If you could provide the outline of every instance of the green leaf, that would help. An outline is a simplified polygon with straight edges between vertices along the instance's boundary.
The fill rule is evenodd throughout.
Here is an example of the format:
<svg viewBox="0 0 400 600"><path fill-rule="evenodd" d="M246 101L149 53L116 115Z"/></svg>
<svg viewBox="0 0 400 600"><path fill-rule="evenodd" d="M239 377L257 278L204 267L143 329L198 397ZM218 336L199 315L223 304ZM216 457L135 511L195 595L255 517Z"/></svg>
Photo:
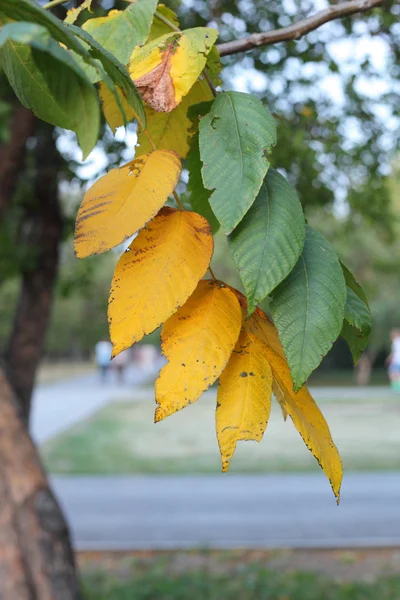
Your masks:
<svg viewBox="0 0 400 600"><path fill-rule="evenodd" d="M218 95L212 106L210 113L200 120L200 153L203 164L202 173L203 181L206 188L213 191L210 202L213 211L227 235L236 227L255 200L270 165L267 157L272 147L276 142L276 124L270 113L256 97L238 92L227 92Z"/></svg>
<svg viewBox="0 0 400 600"><path fill-rule="evenodd" d="M273 293L271 306L273 318L290 367L295 391L299 390L313 370L318 366L340 333L342 328L346 298L346 286L341 266L335 251L327 240L318 232L306 225L306 238L302 253L292 272Z"/></svg>
<svg viewBox="0 0 400 600"><path fill-rule="evenodd" d="M349 287L347 287L347 298L346 300L344 317L350 325L352 325L361 331L365 331L369 333L371 331L372 325L371 313L368 307L360 297Z"/></svg>
<svg viewBox="0 0 400 600"><path fill-rule="evenodd" d="M289 274L295 265L303 248L305 237L305 223L301 204L295 192L284 177L274 170L270 168L254 203L241 222L228 238L228 242L234 262L238 269L242 280L248 301L248 310L251 314L259 303L277 287Z"/></svg>
<svg viewBox="0 0 400 600"><path fill-rule="evenodd" d="M356 364L367 346L369 337L372 327L372 319L366 296L361 286L355 279L352 273L342 263L342 268L347 288L347 296L346 300L343 325L341 335L346 341L352 354L355 365Z"/></svg>
<svg viewBox="0 0 400 600"><path fill-rule="evenodd" d="M71 9L67 11L67 15L64 20L65 23L74 24L75 22L83 11L88 10L90 11L92 0L83 0L82 4L81 4L75 8Z"/></svg>
<svg viewBox="0 0 400 600"><path fill-rule="evenodd" d="M100 109L96 91L67 51L52 39L47 29L40 25L22 22L5 24L7 19L0 12L0 25L4 25L0 35L0 63L15 93L23 105L30 109L41 119L54 125L75 131L83 153L85 159L97 142L100 124Z"/></svg>
<svg viewBox="0 0 400 600"><path fill-rule="evenodd" d="M346 286L352 290L362 301L367 307L369 306L367 297L361 285L357 281L354 276L348 268L344 265L342 261L340 261L342 269L346 282Z"/></svg>
<svg viewBox="0 0 400 600"><path fill-rule="evenodd" d="M76 61L93 84L103 78L109 86L109 82L103 76L103 72L94 59L99 60L101 65L114 84L123 89L128 102L135 111L141 125L145 127L145 118L142 100L125 68L111 53L106 50L87 33L79 27L63 22L31 0L0 0L0 12L13 21L26 21L45 26L55 40L65 45L75 53ZM82 39L84 43L80 42L78 38Z"/></svg>
<svg viewBox="0 0 400 600"><path fill-rule="evenodd" d="M179 21L176 14L168 7L163 4L159 4L153 18L153 20L150 31L147 41L150 42L154 40L163 35L170 33L174 30L177 31L179 28ZM166 22L164 22L160 16L164 18L170 22L174 27L169 26Z"/></svg>
<svg viewBox="0 0 400 600"><path fill-rule="evenodd" d="M212 82L216 87L221 85L222 81L220 75L222 69L222 65L219 53L217 47L213 46L208 56L206 66L207 72L210 77Z"/></svg>
<svg viewBox="0 0 400 600"><path fill-rule="evenodd" d="M50 12L45 10L32 0L0 0L0 12L12 21L22 21L31 22L46 27L52 37L65 45L79 54L84 55L85 51L82 45L68 30L65 26L63 22L58 19Z"/></svg>
<svg viewBox="0 0 400 600"><path fill-rule="evenodd" d="M185 165L189 172L188 189L189 195L188 199L194 211L206 218L210 225L214 234L219 230L220 225L211 209L209 202L210 195L210 191L205 189L201 174L201 168L202 164L200 158L198 133L193 138L191 144L191 148L186 160Z"/></svg>
<svg viewBox="0 0 400 600"><path fill-rule="evenodd" d="M141 45L147 40L149 34L154 12L157 6L157 0L137 0L122 11L114 11L113 14L103 17L89 19L84 23L83 28L106 49L112 53L122 64L127 65L133 50L136 46Z"/></svg>
<svg viewBox="0 0 400 600"><path fill-rule="evenodd" d="M105 49L89 34L81 28L73 25L66 25L66 27L78 37L83 40L89 49L89 53L92 59L96 59L100 62L106 73L115 85L122 89L125 97L128 103L134 110L140 125L144 128L146 123L145 113L141 97L126 69L112 54ZM107 80L102 76L100 70L100 77L96 77L96 81L103 79L107 84ZM122 107L118 98L114 92L118 104L122 112Z"/></svg>
<svg viewBox="0 0 400 600"><path fill-rule="evenodd" d="M342 328L341 335L348 345L352 355L355 366L364 352L368 344L369 335L365 335L362 331L353 326L346 320L344 320Z"/></svg>

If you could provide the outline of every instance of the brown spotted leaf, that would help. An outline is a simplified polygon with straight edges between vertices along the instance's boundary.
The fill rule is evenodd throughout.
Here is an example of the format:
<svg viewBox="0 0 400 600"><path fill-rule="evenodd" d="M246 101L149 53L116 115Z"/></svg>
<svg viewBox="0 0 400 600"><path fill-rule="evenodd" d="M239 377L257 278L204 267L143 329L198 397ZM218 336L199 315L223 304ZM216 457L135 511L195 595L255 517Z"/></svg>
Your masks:
<svg viewBox="0 0 400 600"><path fill-rule="evenodd" d="M160 372L159 377L156 381L156 400L158 404L155 414L155 422L159 421L197 400L217 379L225 367L239 336L242 320L241 308L235 294L221 282L210 280L202 280L190 298L164 325L162 331L162 351L169 362Z"/></svg>
<svg viewBox="0 0 400 600"><path fill-rule="evenodd" d="M270 415L272 387L272 372L265 351L266 347L264 343L244 327L227 365L220 377L220 384L217 397L216 424L217 436L222 459L222 470L227 471L238 441L243 440L249 440L260 441L263 435Z"/></svg>
<svg viewBox="0 0 400 600"><path fill-rule="evenodd" d="M80 258L106 251L120 244L139 230L154 217L174 190L181 172L181 163L175 153L163 150L144 155L121 168L113 169L91 186L84 198L77 216L74 244L76 255Z"/></svg>
<svg viewBox="0 0 400 600"><path fill-rule="evenodd" d="M175 108L194 85L205 66L208 55L218 35L215 29L200 27L186 30L180 33L172 33L164 35L140 47L135 48L132 54L129 66L129 72L143 99L156 111L169 112Z"/></svg>
<svg viewBox="0 0 400 600"><path fill-rule="evenodd" d="M213 239L209 225L205 219L196 213L177 210L165 207L139 234L133 241L128 249L121 257L116 267L111 287L109 309L110 335L113 346L113 355L117 354L141 339L146 334L150 333L169 318L190 296L205 273L209 265L213 250Z"/></svg>

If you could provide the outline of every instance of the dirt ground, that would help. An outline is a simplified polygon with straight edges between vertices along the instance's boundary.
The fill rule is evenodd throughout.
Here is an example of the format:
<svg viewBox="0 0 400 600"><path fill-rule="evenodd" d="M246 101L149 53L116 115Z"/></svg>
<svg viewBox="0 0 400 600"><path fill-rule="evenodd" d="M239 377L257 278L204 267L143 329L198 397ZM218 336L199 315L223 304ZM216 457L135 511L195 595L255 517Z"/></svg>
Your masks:
<svg viewBox="0 0 400 600"><path fill-rule="evenodd" d="M228 573L244 565L257 564L274 571L289 572L305 571L317 573L339 582L352 581L372 582L381 576L400 574L400 548L381 548L383 549L323 550L249 550L215 551L203 550L163 552L146 551L136 552L111 552L107 553L97 552L80 552L77 557L79 566L83 572L106 571L121 579L129 578L134 573L143 573L156 567L171 574L181 574L190 571L201 571L212 574L221 573Z"/></svg>

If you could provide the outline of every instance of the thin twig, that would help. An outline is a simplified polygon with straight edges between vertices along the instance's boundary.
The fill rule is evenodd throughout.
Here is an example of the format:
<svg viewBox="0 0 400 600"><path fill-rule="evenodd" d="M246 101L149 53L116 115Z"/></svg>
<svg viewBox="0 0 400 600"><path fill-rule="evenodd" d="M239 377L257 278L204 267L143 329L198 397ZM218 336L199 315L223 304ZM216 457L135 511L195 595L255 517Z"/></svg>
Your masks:
<svg viewBox="0 0 400 600"><path fill-rule="evenodd" d="M298 40L306 34L318 28L322 25L330 21L357 13L366 12L377 6L383 5L385 0L351 0L334 5L322 10L307 18L287 27L265 32L255 33L246 38L232 41L217 45L220 56L225 56L247 51L259 47L285 41Z"/></svg>
<svg viewBox="0 0 400 600"><path fill-rule="evenodd" d="M211 267L210 265L208 269L211 275L212 279L214 279L214 281L218 281L217 280L215 276Z"/></svg>
<svg viewBox="0 0 400 600"><path fill-rule="evenodd" d="M183 204L182 204L176 191L174 189L173 194L174 198L180 210L184 211L185 210Z"/></svg>
<svg viewBox="0 0 400 600"><path fill-rule="evenodd" d="M203 71L203 74L207 82L214 97L215 99L217 96L217 91L213 83L206 67L205 67Z"/></svg>
<svg viewBox="0 0 400 600"><path fill-rule="evenodd" d="M154 142L150 134L147 129L144 129L143 131L147 138L151 146L153 151L157 150L156 144Z"/></svg>
<svg viewBox="0 0 400 600"><path fill-rule="evenodd" d="M53 8L53 7L67 2L69 0L53 0L47 3L42 6L43 9L49 9Z"/></svg>
<svg viewBox="0 0 400 600"><path fill-rule="evenodd" d="M155 11L154 16L156 17L173 30L177 32L179 32L181 31L178 26L177 26L171 21L166 17L157 11Z"/></svg>

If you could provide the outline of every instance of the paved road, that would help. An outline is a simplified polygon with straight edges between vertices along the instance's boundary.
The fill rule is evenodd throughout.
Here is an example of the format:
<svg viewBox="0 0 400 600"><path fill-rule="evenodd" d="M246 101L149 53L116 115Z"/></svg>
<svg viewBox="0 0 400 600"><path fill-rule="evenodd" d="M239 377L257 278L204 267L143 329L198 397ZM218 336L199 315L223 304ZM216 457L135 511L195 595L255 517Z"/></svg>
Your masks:
<svg viewBox="0 0 400 600"><path fill-rule="evenodd" d="M77 549L165 549L195 547L211 547L226 548L251 547L284 548L390 546L400 546L400 473L347 474L343 485L341 506L337 507L323 474L241 476L237 475L170 477L165 476L107 477L54 477L55 489L64 506L72 527Z"/></svg>
<svg viewBox="0 0 400 600"><path fill-rule="evenodd" d="M137 386L153 378L161 366L158 365L152 369L146 371L133 367L126 371L126 377L124 385L118 385L114 374L110 373L110 378L104 383L100 381L99 376L96 372L83 376L48 384L40 385L36 387L33 398L31 425L31 434L36 443L40 444L89 416L111 401L118 399L130 398L134 399Z"/></svg>

